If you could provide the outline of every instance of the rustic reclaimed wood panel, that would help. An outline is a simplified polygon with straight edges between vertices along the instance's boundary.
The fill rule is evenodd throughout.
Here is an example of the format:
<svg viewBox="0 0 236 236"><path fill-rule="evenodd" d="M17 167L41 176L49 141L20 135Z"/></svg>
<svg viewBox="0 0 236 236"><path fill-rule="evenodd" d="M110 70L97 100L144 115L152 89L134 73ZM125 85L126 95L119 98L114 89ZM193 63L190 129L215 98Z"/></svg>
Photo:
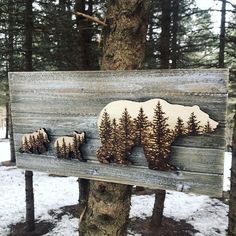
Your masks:
<svg viewBox="0 0 236 236"><path fill-rule="evenodd" d="M105 72L101 71L91 72L45 72L9 73L15 142L18 167L30 170L37 170L51 173L75 176L117 182L134 185L141 185L152 188L160 188L201 193L217 196L221 195L222 187L223 161L225 145L225 130L228 70L170 70L148 71L111 71ZM98 115L104 106L113 101L124 99L136 101L145 101L154 98L164 99L170 103L189 106L198 105L201 110L209 114L212 119L220 123L215 132L203 135L180 138L172 146L171 162L180 169L176 172L165 172L149 170L143 152L142 148L136 148L132 155L135 165L126 167L115 165L105 165L97 162L96 153L100 145L97 124ZM55 158L55 150L52 143L57 137L72 134L73 130L86 131L89 140L82 148L83 153L88 162L84 163L77 161L59 160ZM46 156L23 154L18 152L23 134L32 132L41 127L47 128L51 139L50 149ZM96 174L90 174L99 169Z"/></svg>

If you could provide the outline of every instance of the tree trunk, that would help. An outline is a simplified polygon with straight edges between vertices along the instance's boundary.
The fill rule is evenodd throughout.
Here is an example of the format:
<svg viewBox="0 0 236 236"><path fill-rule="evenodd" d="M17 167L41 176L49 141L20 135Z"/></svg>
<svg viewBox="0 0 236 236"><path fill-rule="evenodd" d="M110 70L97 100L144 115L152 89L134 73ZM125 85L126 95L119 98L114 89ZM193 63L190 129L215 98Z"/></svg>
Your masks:
<svg viewBox="0 0 236 236"><path fill-rule="evenodd" d="M157 189L159 190L155 190L155 201L152 215L151 222L151 226L157 228L161 227L163 215L164 205L165 200L166 192L165 190L161 190Z"/></svg>
<svg viewBox="0 0 236 236"><path fill-rule="evenodd" d="M178 54L177 43L178 23L179 25L179 0L173 0L172 10L173 14L172 32L171 49L171 62L172 60L171 67L172 69L176 69L177 67Z"/></svg>
<svg viewBox="0 0 236 236"><path fill-rule="evenodd" d="M5 139L8 139L9 137L9 104L7 101L6 106L6 128ZM8 97L8 92L7 95Z"/></svg>
<svg viewBox="0 0 236 236"><path fill-rule="evenodd" d="M148 23L148 17L150 1L148 0L126 1L127 0L113 1L109 0L107 4L108 5L107 9L106 22L109 25L104 29L103 56L101 62L102 63L101 67L105 70L120 70L137 69L141 68L144 57L145 49L146 35ZM131 195L132 186L111 183L98 181L90 181L90 188L87 205L84 210L81 216L79 231L80 236L90 235L103 236L113 235L120 236L126 235L129 215Z"/></svg>
<svg viewBox="0 0 236 236"><path fill-rule="evenodd" d="M8 48L9 53L8 54L8 71L14 71L14 59L13 54L14 48L13 43L14 45L14 33L13 35L14 23L13 19L14 11L14 5L13 0L9 0L8 3ZM14 146L13 129L11 112L10 103L7 103L7 107L6 122L6 137L7 139L9 134L10 138L10 156L11 154L10 160L11 162L15 162L16 161L15 154ZM9 85L8 83L7 90L7 99L9 99Z"/></svg>
<svg viewBox="0 0 236 236"><path fill-rule="evenodd" d="M236 236L236 114L235 112L234 121L233 142L232 153L232 158L231 177L231 181L230 194L229 213L229 218L228 235L231 236Z"/></svg>
<svg viewBox="0 0 236 236"><path fill-rule="evenodd" d="M27 71L31 71L33 70L32 59L32 42L33 24L33 14L32 10L33 0L26 0L25 2L26 6L25 13L25 50L25 70Z"/></svg>
<svg viewBox="0 0 236 236"><path fill-rule="evenodd" d="M25 70L27 71L31 71L33 70L32 59L32 43L33 23L33 11L32 13L33 0L25 0ZM25 180L26 200L26 230L29 231L33 231L35 228L34 204L33 181L33 172L31 171L25 171Z"/></svg>
<svg viewBox="0 0 236 236"><path fill-rule="evenodd" d="M226 42L225 33L225 27L226 11L226 0L222 0L221 18L221 26L220 31L221 29L220 36L220 43L219 56L219 60L218 65L219 63L219 68L224 68L224 61L225 45L225 40Z"/></svg>
<svg viewBox="0 0 236 236"><path fill-rule="evenodd" d="M10 161L12 162L16 162L15 150L14 143L13 127L12 118L11 111L11 107L9 102L8 104L8 108L9 112L8 117L9 115L9 127L10 143L10 153L11 157Z"/></svg>
<svg viewBox="0 0 236 236"><path fill-rule="evenodd" d="M165 68L169 68L170 52L170 43L171 35L170 31L171 21L171 0L162 0L161 3L162 12L161 21L161 25L160 44L160 65L162 69Z"/></svg>
<svg viewBox="0 0 236 236"><path fill-rule="evenodd" d="M78 61L79 65L79 70L87 70L92 69L91 67L92 63L91 59L92 37L93 36L92 31L92 23L83 17L81 16L76 16L76 21L78 32L77 36L78 36L77 40L78 42L77 46L79 50L79 59ZM88 15L92 15L93 11L93 5L91 1L92 0L90 0L87 4L85 0L76 0L75 8L75 12L80 12Z"/></svg>
<svg viewBox="0 0 236 236"><path fill-rule="evenodd" d="M33 183L33 172L31 171L25 171L25 184L26 202L26 231L34 231L35 229L35 224L34 207L34 200Z"/></svg>

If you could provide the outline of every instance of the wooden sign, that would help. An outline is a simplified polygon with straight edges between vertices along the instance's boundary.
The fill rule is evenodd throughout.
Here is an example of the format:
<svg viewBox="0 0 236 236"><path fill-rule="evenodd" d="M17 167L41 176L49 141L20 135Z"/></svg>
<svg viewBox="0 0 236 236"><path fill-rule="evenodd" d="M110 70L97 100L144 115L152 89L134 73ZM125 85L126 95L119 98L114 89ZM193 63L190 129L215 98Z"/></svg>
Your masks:
<svg viewBox="0 0 236 236"><path fill-rule="evenodd" d="M225 142L224 134L225 130L228 70L170 70L148 71L118 71L68 72L34 72L10 73L9 75L15 146L18 167L29 170L43 171L49 173L148 187L206 194L212 196L220 196L222 191ZM155 139L159 119L163 119L166 138L163 142L166 146L161 150L156 148L158 143ZM125 125L122 129L122 118L130 117L132 128L131 137L126 133L125 142L121 141L125 135L114 135L123 133ZM106 115L109 121L110 130L103 126ZM191 129L191 121L196 127ZM157 119L158 114L163 116ZM43 130L49 136L45 136Z"/></svg>

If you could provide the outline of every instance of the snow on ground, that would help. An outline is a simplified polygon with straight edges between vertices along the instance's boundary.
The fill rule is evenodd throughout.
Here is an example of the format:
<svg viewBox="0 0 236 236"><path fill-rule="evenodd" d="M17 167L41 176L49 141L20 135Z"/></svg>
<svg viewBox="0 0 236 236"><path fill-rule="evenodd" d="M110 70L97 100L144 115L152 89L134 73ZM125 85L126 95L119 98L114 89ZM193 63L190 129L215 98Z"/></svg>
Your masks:
<svg viewBox="0 0 236 236"><path fill-rule="evenodd" d="M226 235L228 206L217 199L211 198L207 196L181 193L181 192L168 191L165 203L164 216L172 218L176 220L184 220L201 233L196 233L195 236L222 236ZM50 177L44 173L34 172L35 213L36 219L52 221L57 226L49 233L45 236L62 236L67 235L74 236L78 236L78 219L74 218L70 215L64 215L60 221L53 218L53 216L49 215L48 211L52 209L59 210L61 206L76 204L78 201L78 187L77 178L73 177L61 178L63 177ZM9 232L9 225L25 220L25 203L24 180L24 171L13 167L6 167L0 166L0 236L6 236ZM148 196L132 196L132 205L130 213L130 217L137 217L144 218L151 215L154 202L154 195ZM0 140L0 162L10 159L9 143L5 139ZM225 159L227 171L226 171L224 189L229 190L229 170L231 158L228 152ZM0 137L4 131L0 130Z"/></svg>

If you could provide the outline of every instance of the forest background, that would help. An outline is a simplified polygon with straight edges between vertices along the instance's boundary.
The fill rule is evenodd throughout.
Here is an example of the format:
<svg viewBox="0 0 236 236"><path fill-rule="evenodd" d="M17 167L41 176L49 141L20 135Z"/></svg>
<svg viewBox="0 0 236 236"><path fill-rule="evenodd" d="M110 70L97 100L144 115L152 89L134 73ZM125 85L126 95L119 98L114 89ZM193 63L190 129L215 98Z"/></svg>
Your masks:
<svg viewBox="0 0 236 236"><path fill-rule="evenodd" d="M46 71L59 70L63 71L82 70L99 70L99 60L102 53L102 32L103 26L73 13L80 12L104 20L106 5L106 0L30 0L0 0L0 107L7 105L8 101L8 93L7 72L12 71L26 71L30 68L34 71ZM209 1L209 8L202 9L198 6L203 6L202 1L190 0L152 0L152 8L150 13L144 69L177 68L220 68L225 67L236 68L236 0L221 0ZM231 79L235 78L232 73ZM4 109L0 108L2 114Z"/></svg>

